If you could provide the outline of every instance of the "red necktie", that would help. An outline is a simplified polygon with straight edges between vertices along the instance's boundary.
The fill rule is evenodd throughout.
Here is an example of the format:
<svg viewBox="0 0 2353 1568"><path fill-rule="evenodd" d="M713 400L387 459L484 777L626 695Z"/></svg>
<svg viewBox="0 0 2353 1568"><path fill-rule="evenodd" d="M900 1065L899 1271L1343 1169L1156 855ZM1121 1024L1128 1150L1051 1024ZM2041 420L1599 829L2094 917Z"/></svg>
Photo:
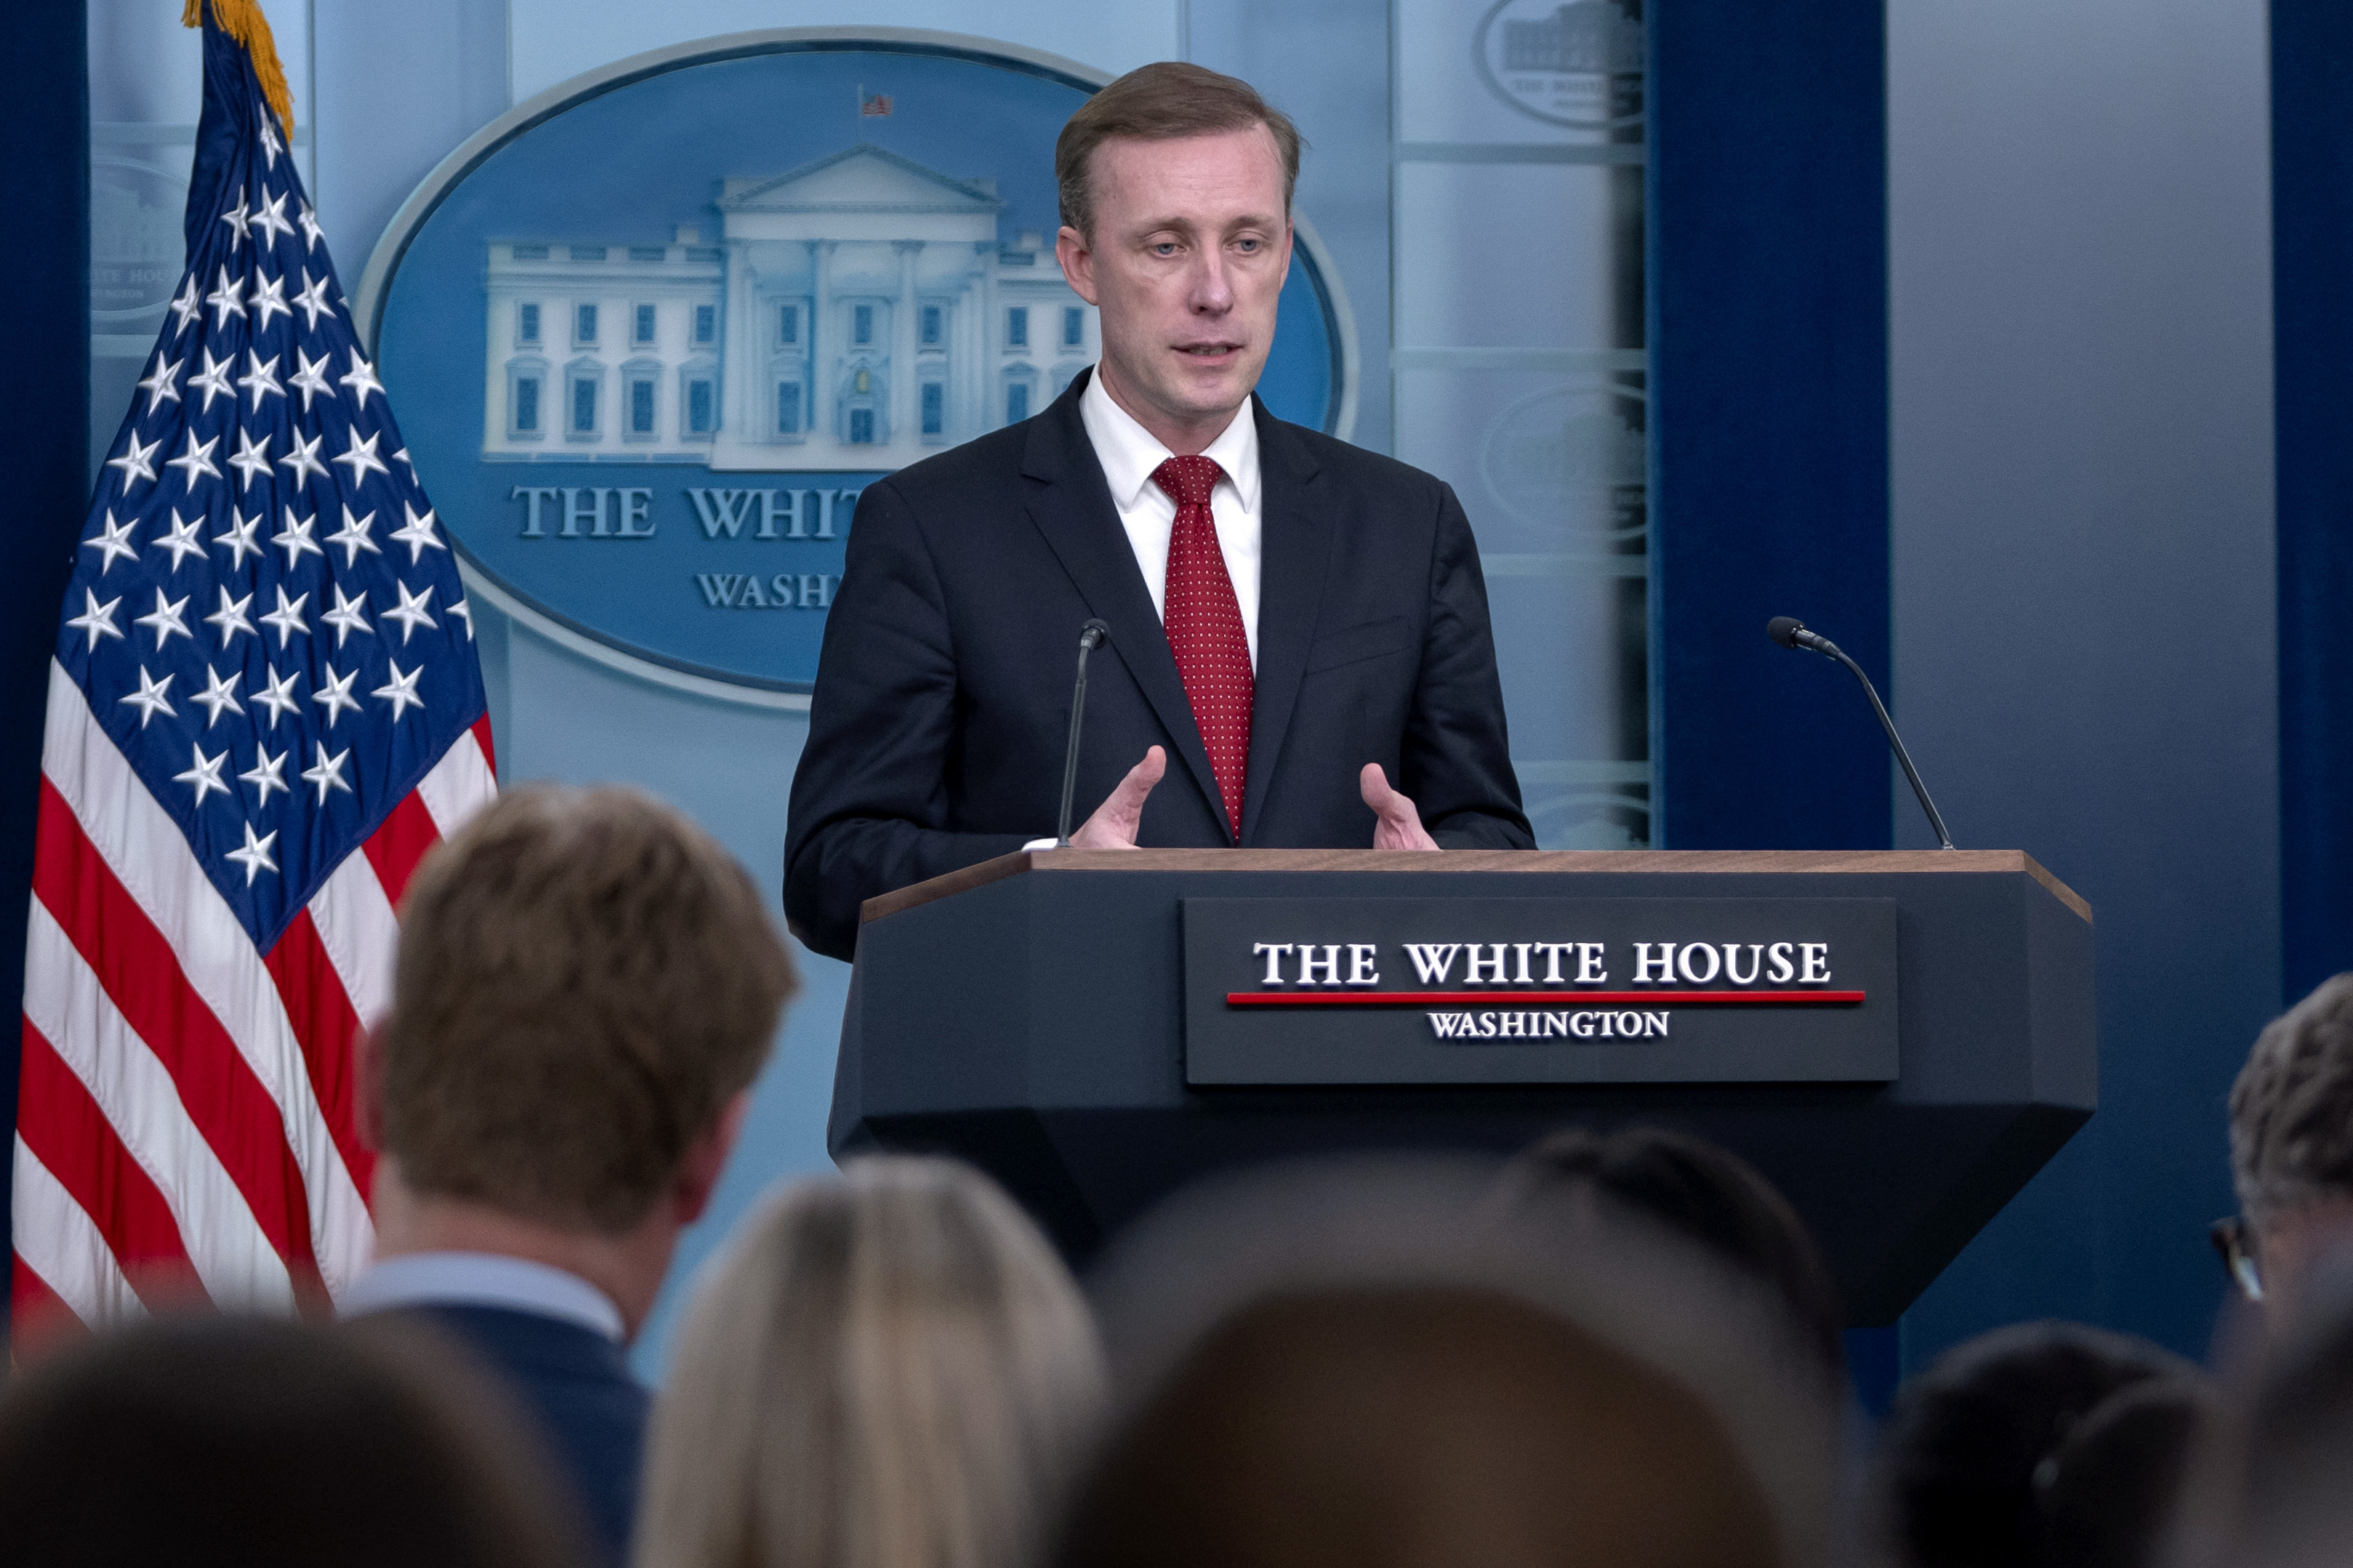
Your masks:
<svg viewBox="0 0 2353 1568"><path fill-rule="evenodd" d="M1237 842L1240 838L1250 733L1254 683L1245 627L1214 524L1209 498L1223 472L1213 459L1201 456L1170 458L1151 477L1176 503L1166 569L1164 625Z"/></svg>

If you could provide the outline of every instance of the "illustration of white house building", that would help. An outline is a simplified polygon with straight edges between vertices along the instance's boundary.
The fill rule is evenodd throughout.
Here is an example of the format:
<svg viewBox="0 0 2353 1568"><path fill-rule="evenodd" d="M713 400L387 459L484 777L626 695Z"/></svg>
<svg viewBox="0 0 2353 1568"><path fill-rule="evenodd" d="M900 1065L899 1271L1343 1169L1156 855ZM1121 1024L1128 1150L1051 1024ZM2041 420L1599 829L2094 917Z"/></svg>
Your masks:
<svg viewBox="0 0 2353 1568"><path fill-rule="evenodd" d="M723 181L719 244L683 226L670 243L639 246L502 238L489 245L484 458L496 461L686 461L722 470L891 469L1037 412L1098 354L1096 314L1065 283L1047 238L1035 230L999 239L1000 202L992 181L955 179L865 142L778 176Z"/></svg>

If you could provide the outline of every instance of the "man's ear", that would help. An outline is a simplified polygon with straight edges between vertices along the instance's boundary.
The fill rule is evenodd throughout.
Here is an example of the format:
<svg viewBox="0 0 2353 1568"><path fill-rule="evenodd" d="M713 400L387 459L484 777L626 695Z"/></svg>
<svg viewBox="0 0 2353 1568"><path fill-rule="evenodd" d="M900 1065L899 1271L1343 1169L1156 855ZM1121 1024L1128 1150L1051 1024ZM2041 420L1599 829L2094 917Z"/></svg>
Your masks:
<svg viewBox="0 0 2353 1568"><path fill-rule="evenodd" d="M1099 305L1093 277L1094 255L1085 237L1075 227L1065 226L1057 232L1056 249L1058 261L1070 286L1088 305Z"/></svg>
<svg viewBox="0 0 2353 1568"><path fill-rule="evenodd" d="M356 1029L352 1043L353 1101L358 1136L365 1148L380 1154L383 1150L383 1116L379 1083L380 1054L376 1047L375 1032L364 1024Z"/></svg>
<svg viewBox="0 0 2353 1568"><path fill-rule="evenodd" d="M695 1222L707 1207L748 1115L752 1091L748 1087L730 1100L706 1130L690 1146L676 1180L674 1197L676 1221L681 1227Z"/></svg>

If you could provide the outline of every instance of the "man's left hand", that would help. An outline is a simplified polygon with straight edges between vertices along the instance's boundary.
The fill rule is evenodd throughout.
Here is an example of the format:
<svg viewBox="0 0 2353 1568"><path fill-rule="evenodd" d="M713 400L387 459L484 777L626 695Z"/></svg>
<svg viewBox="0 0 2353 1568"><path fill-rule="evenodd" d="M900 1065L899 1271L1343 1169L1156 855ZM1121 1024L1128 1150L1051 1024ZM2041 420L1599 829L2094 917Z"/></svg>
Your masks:
<svg viewBox="0 0 2353 1568"><path fill-rule="evenodd" d="M1439 850L1439 847L1424 828L1414 803L1389 784L1379 763L1366 763L1360 774L1360 793L1365 802L1378 817L1372 847L1384 850Z"/></svg>

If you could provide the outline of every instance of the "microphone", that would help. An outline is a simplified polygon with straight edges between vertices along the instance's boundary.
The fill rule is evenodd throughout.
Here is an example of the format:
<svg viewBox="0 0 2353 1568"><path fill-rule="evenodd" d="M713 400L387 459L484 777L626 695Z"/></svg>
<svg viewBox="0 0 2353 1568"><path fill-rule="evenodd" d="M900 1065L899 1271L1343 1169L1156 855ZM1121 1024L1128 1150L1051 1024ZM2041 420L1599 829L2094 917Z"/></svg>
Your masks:
<svg viewBox="0 0 2353 1568"><path fill-rule="evenodd" d="M1064 773L1055 847L1069 847L1083 716L1086 702L1088 661L1091 652L1108 638L1110 629L1104 621L1091 618L1083 624L1080 637L1071 724L1067 743Z"/></svg>
<svg viewBox="0 0 2353 1568"><path fill-rule="evenodd" d="M1789 616L1775 616L1767 626L1768 638L1783 647L1814 652L1842 664L1862 687L1943 849L1950 850L1956 847L1875 688L1861 667L1829 639L1807 629L1800 621Z"/></svg>

